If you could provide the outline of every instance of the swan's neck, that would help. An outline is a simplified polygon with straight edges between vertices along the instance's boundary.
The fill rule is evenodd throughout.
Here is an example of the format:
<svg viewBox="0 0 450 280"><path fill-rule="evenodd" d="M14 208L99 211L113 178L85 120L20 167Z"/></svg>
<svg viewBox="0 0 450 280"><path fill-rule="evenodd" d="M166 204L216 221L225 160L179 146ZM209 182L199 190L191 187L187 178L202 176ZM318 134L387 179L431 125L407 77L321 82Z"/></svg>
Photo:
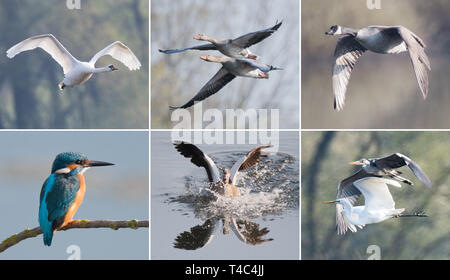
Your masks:
<svg viewBox="0 0 450 280"><path fill-rule="evenodd" d="M98 73L111 72L112 70L111 68L107 66L108 67L96 68L92 71L94 72L92 73Z"/></svg>

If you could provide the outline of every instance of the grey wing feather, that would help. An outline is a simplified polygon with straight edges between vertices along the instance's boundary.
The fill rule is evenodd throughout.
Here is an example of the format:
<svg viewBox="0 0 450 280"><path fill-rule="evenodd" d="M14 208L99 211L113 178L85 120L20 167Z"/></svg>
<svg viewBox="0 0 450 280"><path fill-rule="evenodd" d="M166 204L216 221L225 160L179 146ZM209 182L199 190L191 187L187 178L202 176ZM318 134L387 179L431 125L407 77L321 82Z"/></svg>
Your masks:
<svg viewBox="0 0 450 280"><path fill-rule="evenodd" d="M276 31L278 30L282 23L282 21L280 22L275 24L273 27L258 31L249 33L232 40L232 44L243 48L247 48L255 44L260 42L270 36Z"/></svg>
<svg viewBox="0 0 450 280"><path fill-rule="evenodd" d="M350 79L351 73L356 63L359 58L366 50L366 48L356 41L352 35L348 35L340 38L337 43L334 55L333 73L332 73L334 100L334 108L338 110L343 109L347 87L348 83Z"/></svg>
<svg viewBox="0 0 450 280"><path fill-rule="evenodd" d="M215 75L212 79L208 81L192 99L184 105L179 107L171 107L171 109L175 109L182 108L184 109L193 106L195 102L201 101L216 93L235 78L236 76L227 71L223 66Z"/></svg>
<svg viewBox="0 0 450 280"><path fill-rule="evenodd" d="M424 99L427 97L428 93L429 83L428 74L427 70L431 70L430 62L424 50L426 46L422 40L416 35L409 30L403 27L398 27L397 29L399 34L405 42L407 46L412 64L416 75L416 77Z"/></svg>
<svg viewBox="0 0 450 280"><path fill-rule="evenodd" d="M183 52L189 50L217 50L216 46L210 43L209 44L205 44L191 47L180 49L171 49L165 50L159 49L159 52L167 54L171 54Z"/></svg>
<svg viewBox="0 0 450 280"><path fill-rule="evenodd" d="M417 178L423 182L427 187L431 187L432 185L430 180L426 174L420 167L420 166L409 158L404 155L397 153L396 155L402 158Z"/></svg>

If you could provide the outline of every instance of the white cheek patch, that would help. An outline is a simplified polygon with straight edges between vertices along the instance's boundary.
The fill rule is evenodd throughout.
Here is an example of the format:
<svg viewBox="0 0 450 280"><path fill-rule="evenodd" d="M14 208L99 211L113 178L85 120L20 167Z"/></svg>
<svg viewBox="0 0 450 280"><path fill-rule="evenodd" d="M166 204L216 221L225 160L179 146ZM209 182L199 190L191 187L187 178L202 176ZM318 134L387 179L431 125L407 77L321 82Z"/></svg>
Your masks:
<svg viewBox="0 0 450 280"><path fill-rule="evenodd" d="M85 167L81 170L80 174L82 175L91 167Z"/></svg>
<svg viewBox="0 0 450 280"><path fill-rule="evenodd" d="M57 174L67 174L71 172L72 171L68 168L61 168L63 169L59 169L54 172Z"/></svg>
<svg viewBox="0 0 450 280"><path fill-rule="evenodd" d="M342 30L341 26L338 26L337 31L336 30L335 34L340 35L342 34Z"/></svg>

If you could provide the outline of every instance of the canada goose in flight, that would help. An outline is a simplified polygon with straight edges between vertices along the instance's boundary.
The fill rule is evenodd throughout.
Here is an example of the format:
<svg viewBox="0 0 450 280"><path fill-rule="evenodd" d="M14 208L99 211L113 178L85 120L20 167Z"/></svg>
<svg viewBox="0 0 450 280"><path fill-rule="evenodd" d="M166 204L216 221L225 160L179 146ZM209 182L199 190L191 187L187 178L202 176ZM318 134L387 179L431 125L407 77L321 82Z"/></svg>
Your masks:
<svg viewBox="0 0 450 280"><path fill-rule="evenodd" d="M380 222L393 217L410 217L412 216L425 217L424 213L420 213L408 215L402 214L405 209L395 209L395 203L390 193L387 185L390 185L401 188L399 181L412 185L412 182L399 176L402 173L396 169L401 167L407 165L412 171L427 187L431 187L431 183L428 177L423 171L418 164L400 153L397 153L383 158L363 159L349 163L355 165L361 165L362 167L358 172L340 182L338 186L337 199L326 203L336 203L336 222L338 234L345 234L348 228L353 232L357 231L356 227L362 228L367 224ZM365 206L355 206L358 199L362 194L364 196Z"/></svg>
<svg viewBox="0 0 450 280"><path fill-rule="evenodd" d="M274 67L270 65L259 63L255 61L247 59L239 59L223 56L219 57L210 55L201 56L201 59L210 62L222 63L222 67L200 90L192 99L185 104L179 107L170 106L171 109L177 109L181 108L184 109L194 106L195 102L201 101L216 93L227 84L233 80L237 76L247 77L259 79L268 79L269 75L268 72L275 70L283 70L280 68Z"/></svg>
<svg viewBox="0 0 450 280"><path fill-rule="evenodd" d="M194 37L194 39L203 41L207 41L211 43L186 48L182 49L178 49L160 50L159 51L166 54L170 54L182 52L189 50L216 50L227 56L239 59L245 58L257 60L258 56L251 53L251 52L248 48L253 45L258 43L270 36L281 26L282 22L276 23L273 27L258 31L249 33L239 37L235 39L221 40L215 39L209 36L203 34L199 34Z"/></svg>
<svg viewBox="0 0 450 280"><path fill-rule="evenodd" d="M382 54L396 54L408 51L411 59L418 83L424 99L427 97L429 83L427 70L431 70L430 62L425 52L425 42L408 29L402 26L371 26L360 29L355 29L334 25L324 34L329 35L344 35L338 40L334 55L333 78L334 108L338 110L343 109L347 87L351 73L357 61L365 51L370 51Z"/></svg>
<svg viewBox="0 0 450 280"><path fill-rule="evenodd" d="M237 183L237 176L239 171L248 169L257 163L262 154L262 149L269 148L273 146L266 145L255 148L249 152L234 164L231 170L225 169L223 180L221 178L219 170L213 160L206 154L202 152L199 148L192 144L184 142L175 142L174 144L177 151L185 157L190 158L192 163L199 167L205 168L209 181L211 184L211 190L226 197L235 197L240 196L240 191L238 187L236 187Z"/></svg>
<svg viewBox="0 0 450 280"><path fill-rule="evenodd" d="M61 90L67 87L71 87L82 84L91 78L93 74L118 70L113 64L106 67L99 68L95 68L96 61L107 54L124 64L131 71L140 69L141 64L132 51L125 45L121 42L117 41L109 45L99 52L88 62L82 62L73 57L57 39L51 34L45 34L31 37L11 47L7 52L7 57L11 59L21 52L32 50L40 48L49 53L52 57L63 69L65 77L59 85Z"/></svg>

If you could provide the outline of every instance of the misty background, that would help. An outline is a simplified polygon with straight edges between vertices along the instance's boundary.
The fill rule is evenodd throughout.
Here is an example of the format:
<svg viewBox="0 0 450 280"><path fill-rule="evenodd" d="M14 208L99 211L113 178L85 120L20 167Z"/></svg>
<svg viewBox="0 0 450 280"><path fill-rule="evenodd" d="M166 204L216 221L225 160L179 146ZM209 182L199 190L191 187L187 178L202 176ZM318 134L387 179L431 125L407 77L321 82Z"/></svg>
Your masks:
<svg viewBox="0 0 450 280"><path fill-rule="evenodd" d="M302 0L302 128L318 129L354 128L369 129L375 128L402 129L432 129L449 128L450 108L449 53L450 41L449 36L450 24L447 17L450 12L450 3L446 0L427 1L413 0L381 1L381 10L371 10L366 7L366 0L333 0ZM338 36L328 36L323 33L335 24L353 28L360 28L372 25L384 25L388 26L403 25L424 40L427 46L425 50L430 60L432 69L429 73L430 86L427 100L423 100L408 53L393 55L386 55L367 52L359 59L352 73L347 92L346 104L343 110L339 112L333 110L332 74L333 56Z"/></svg>
<svg viewBox="0 0 450 280"><path fill-rule="evenodd" d="M52 0L38 2L31 0L18 0L14 1L0 0L0 100L0 128L25 129L31 128L35 129L48 128L52 129L69 128L126 128L141 129L148 128L149 121L148 112L149 107L148 64L148 0L133 0L111 1L107 0L81 1L81 10L71 10L67 8L66 1ZM131 49L143 65L140 70L131 72L124 65L110 57L102 57L95 66L99 67L113 64L121 70L115 72L98 74L82 85L60 91L58 85L63 79L63 69L44 51L40 49L24 52L11 59L6 58L6 51L15 44L32 36L52 33L73 56L82 61L88 61L99 51L114 41L121 41Z"/></svg>

